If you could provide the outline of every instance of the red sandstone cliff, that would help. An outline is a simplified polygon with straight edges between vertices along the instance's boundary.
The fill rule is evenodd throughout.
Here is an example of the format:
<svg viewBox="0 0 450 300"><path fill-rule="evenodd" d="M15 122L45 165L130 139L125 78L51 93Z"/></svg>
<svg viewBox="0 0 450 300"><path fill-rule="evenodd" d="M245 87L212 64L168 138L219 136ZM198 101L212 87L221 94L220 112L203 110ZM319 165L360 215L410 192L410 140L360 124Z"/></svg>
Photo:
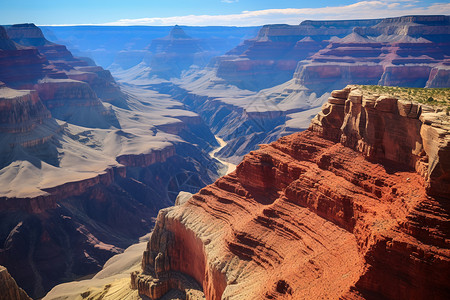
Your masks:
<svg viewBox="0 0 450 300"><path fill-rule="evenodd" d="M92 63L80 58L74 57L70 51L63 45L53 43L47 40L43 34L40 28L32 24L15 24L17 25L6 26L7 37L13 42L20 47L26 47L30 49L38 50L40 55L44 57L48 66L46 66L47 72L41 74L35 78L40 79L45 75L52 78L64 79L68 78L85 82L88 84L101 100L112 103L119 106L126 107L125 101L126 97L121 91L109 71L103 69L102 67L91 65ZM14 80L21 81L24 75L18 75L19 77ZM17 66L17 63L10 64ZM8 59L11 60L11 54ZM27 66L28 69L33 66Z"/></svg>
<svg viewBox="0 0 450 300"><path fill-rule="evenodd" d="M395 86L423 87L427 86L446 87L446 76L427 85L435 74L430 73L433 68L442 63L449 54L449 32L450 16L415 16L369 20L329 21L305 21L296 26L282 25L267 25L262 27L257 37L247 41L219 59L217 65L217 76L241 88L258 90L276 85L291 79L294 72L298 82L313 91L319 93L329 92L333 89L353 83L364 84L375 84Z"/></svg>
<svg viewBox="0 0 450 300"><path fill-rule="evenodd" d="M184 291L189 299L196 299L204 294L207 299L379 299L448 299L450 292L448 280L450 276L449 219L448 201L450 197L450 119L445 113L423 105L402 101L390 96L364 94L356 88L350 86L343 90L334 91L307 131L282 138L247 155L235 171L203 189L182 205L161 210L152 237L143 256L141 273L132 273L131 286L152 299L157 299L173 288Z"/></svg>

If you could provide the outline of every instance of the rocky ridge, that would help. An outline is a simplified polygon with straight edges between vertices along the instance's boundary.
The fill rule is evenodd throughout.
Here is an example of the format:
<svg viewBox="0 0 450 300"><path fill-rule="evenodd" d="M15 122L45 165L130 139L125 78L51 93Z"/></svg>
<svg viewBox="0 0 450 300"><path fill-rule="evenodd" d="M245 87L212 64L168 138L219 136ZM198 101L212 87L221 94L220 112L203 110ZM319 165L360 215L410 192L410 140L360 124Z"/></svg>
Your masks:
<svg viewBox="0 0 450 300"><path fill-rule="evenodd" d="M15 281L8 272L6 268L2 266L0 266L0 289L2 292L1 296L0 294L0 299L9 300L29 300L31 299L22 289L18 287Z"/></svg>
<svg viewBox="0 0 450 300"><path fill-rule="evenodd" d="M49 66L53 69L52 74L46 75L52 78L63 79L71 79L86 82L102 101L112 103L118 106L125 106L125 100L126 96L122 93L112 77L110 72L96 65L91 61L86 59L74 57L71 52L67 50L66 46L53 43L47 40L43 34L40 28L32 24L18 24L5 27L9 38L15 43L24 47L29 47L36 48L48 61Z"/></svg>
<svg viewBox="0 0 450 300"><path fill-rule="evenodd" d="M206 154L217 143L198 115L180 108L181 104L167 96L129 87L126 92L120 91L110 73L81 59L76 58L63 46L48 42L37 27L32 24L7 27L12 40L0 26L0 53L2 66L0 89L0 246L0 264L5 265L21 287L34 297L41 297L56 284L97 272L109 257L120 252L151 229L156 211L173 204L172 193L178 192L184 182L177 186L175 177L189 176L189 186L193 192L213 181L219 169L218 163ZM127 102L118 102L107 97L114 95Z"/></svg>
<svg viewBox="0 0 450 300"><path fill-rule="evenodd" d="M202 292L207 299L308 299L317 298L370 299L382 297L389 299L418 299L423 298L446 299L449 295L448 282L450 258L448 224L450 217L448 208L450 168L448 159L450 148L449 118L444 111L420 104L408 102L391 96L364 93L354 85L334 91L307 131L284 137L249 154L235 171L203 189L183 204L160 211L151 239L143 256L142 271L131 275L131 285L142 294L155 300L171 289L181 289L189 299L202 298ZM203 287L196 290L197 296L187 296L193 287L179 282L183 275Z"/></svg>
<svg viewBox="0 0 450 300"><path fill-rule="evenodd" d="M279 25L264 25L255 39L249 40L219 59L217 65L217 76L238 87L253 90L258 90L276 85L291 79L294 72L298 82L310 90L321 94L332 89L352 83L365 84L397 85L419 87L431 86L436 87L444 87L448 85L441 85L448 71L448 29L450 25L449 16L411 16L385 19L343 21L304 21L299 26ZM438 78L434 78L439 73Z"/></svg>

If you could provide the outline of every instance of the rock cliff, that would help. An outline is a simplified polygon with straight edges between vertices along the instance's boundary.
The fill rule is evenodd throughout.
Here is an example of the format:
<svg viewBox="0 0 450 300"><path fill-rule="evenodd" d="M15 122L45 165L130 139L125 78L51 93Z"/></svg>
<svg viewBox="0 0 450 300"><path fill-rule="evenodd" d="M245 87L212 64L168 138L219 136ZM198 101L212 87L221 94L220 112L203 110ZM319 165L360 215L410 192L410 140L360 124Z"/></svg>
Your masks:
<svg viewBox="0 0 450 300"><path fill-rule="evenodd" d="M404 17L368 20L330 21L304 21L299 26L279 25L267 25L262 27L257 37L247 41L218 60L217 65L217 76L241 88L257 90L277 85L290 79L295 72L299 83L320 94L351 83L380 85L425 87L431 75L431 69L442 63L449 54L448 31L450 20L448 16L410 16ZM432 87L445 87L436 81Z"/></svg>
<svg viewBox="0 0 450 300"><path fill-rule="evenodd" d="M6 268L2 266L0 266L0 289L2 292L0 296L0 299L5 300L29 300L31 299L22 289L18 287L15 281L8 272Z"/></svg>
<svg viewBox="0 0 450 300"><path fill-rule="evenodd" d="M219 60L217 68L217 76L243 89L258 90L274 86L291 79L298 62L308 58L319 50L327 46L330 37L344 37L350 33L355 26L368 26L377 24L381 20L356 20L354 21L305 21L296 26L288 25L266 25L261 28L256 38L249 40L232 50L228 52L228 56L224 56Z"/></svg>
<svg viewBox="0 0 450 300"><path fill-rule="evenodd" d="M31 24L7 27L14 41L5 34L4 28L0 26L0 79L6 81L0 83L0 197L0 264L5 265L21 287L34 297L41 297L56 284L91 274L99 270L109 257L120 252L150 230L158 210L173 204L173 195L184 189L195 192L216 178L219 166L206 154L217 143L198 115L180 108L181 104L167 96L136 89L125 94L120 91L109 72L75 57L63 46L48 42L37 27ZM117 96L127 102L121 107L103 103L99 96L117 105L113 98Z"/></svg>
<svg viewBox="0 0 450 300"><path fill-rule="evenodd" d="M450 268L449 230L450 168L449 162L450 120L444 110L400 100L390 95L376 95L359 89L355 86L349 86L342 90L335 90L307 131L284 137L247 155L235 171L203 189L183 204L160 211L151 239L143 256L142 271L131 274L131 286L152 299L157 299L172 289L182 290L188 299L206 298L211 299L379 299L448 299L450 292L447 280ZM193 286L190 282L198 283L202 288Z"/></svg>
<svg viewBox="0 0 450 300"><path fill-rule="evenodd" d="M109 72L87 60L73 56L66 46L53 43L47 40L43 34L40 28L32 24L15 24L17 25L5 26L8 37L14 42L19 45L26 47L36 48L48 61L53 72L49 75L53 78L63 79L68 78L81 81L88 83L97 96L104 101L112 103L119 106L126 107L125 100L126 96L121 92L117 84Z"/></svg>
<svg viewBox="0 0 450 300"><path fill-rule="evenodd" d="M151 75L167 79L180 76L182 71L188 70L191 65L204 66L208 60L205 56L204 50L200 47L200 40L188 36L180 26L174 26L168 36L158 39L154 39L148 47L148 52L143 61L151 68Z"/></svg>
<svg viewBox="0 0 450 300"><path fill-rule="evenodd" d="M145 111L136 110L132 112L118 110L122 129L104 129L80 127L58 121L52 118L35 91L13 90L3 86L0 90L0 101L4 110L0 110L2 137L0 176L0 264L7 266L20 286L34 297L42 296L56 284L78 278L98 271L108 258L120 252L151 229L157 211L174 203L171 195L187 188L193 192L211 182L215 175L216 162L210 159L200 147L190 145L195 141L208 149L210 136L200 131L190 131L201 126L192 113L176 109L174 114L185 121L178 120L180 129L176 135L164 132L164 124L176 122L168 110L161 109L156 113L139 103ZM88 85L77 80L76 84ZM139 104L133 103L135 110ZM190 119L196 119L192 125Z"/></svg>
<svg viewBox="0 0 450 300"><path fill-rule="evenodd" d="M352 83L365 84L375 84L391 86L424 87L446 87L445 71L446 58L449 46L448 39L448 29L450 25L450 18L446 16L413 16L384 19L376 25L369 27L355 27L352 33L343 38L331 40L326 47L311 56L306 60L299 63L294 76L299 84L303 85L316 92L322 92ZM433 80L438 75L437 79Z"/></svg>
<svg viewBox="0 0 450 300"><path fill-rule="evenodd" d="M9 86L19 88L30 84L47 75L51 72L47 59L41 54L40 54L36 48L26 48L18 45L9 38L4 27L0 26L0 80Z"/></svg>

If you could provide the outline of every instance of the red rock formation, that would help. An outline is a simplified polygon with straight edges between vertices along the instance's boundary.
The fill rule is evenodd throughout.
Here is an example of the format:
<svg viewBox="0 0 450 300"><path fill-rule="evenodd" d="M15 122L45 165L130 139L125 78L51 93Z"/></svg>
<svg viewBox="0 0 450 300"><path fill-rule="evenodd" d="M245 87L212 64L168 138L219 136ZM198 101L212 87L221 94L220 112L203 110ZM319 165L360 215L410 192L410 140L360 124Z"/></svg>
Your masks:
<svg viewBox="0 0 450 300"><path fill-rule="evenodd" d="M90 66L88 61L73 56L71 52L63 45L59 45L51 42L46 39L39 27L32 24L16 24L18 25L6 26L7 34L11 40L20 45L27 47L34 47L49 60L52 73L47 75L53 78L57 78L62 79L67 78L87 82L98 97L105 101L121 106L126 106L125 101L126 97L121 91L109 72L98 66Z"/></svg>
<svg viewBox="0 0 450 300"><path fill-rule="evenodd" d="M246 41L241 45L230 51L218 61L217 75L231 83L245 89L258 90L280 84L292 78L297 62L308 58L319 50L327 46L327 40L334 36L343 37L351 32L355 26L369 26L377 24L381 20L356 20L352 21L305 21L296 26L279 24L275 25L266 25L261 28L256 38Z"/></svg>
<svg viewBox="0 0 450 300"><path fill-rule="evenodd" d="M155 300L171 288L187 290L170 283L182 273L192 278L200 284L207 299L371 299L377 298L398 299L445 299L449 297L450 256L448 223L450 219L447 202L450 197L450 148L449 117L426 106L399 100L390 96L364 94L350 85L344 90L334 91L307 131L282 138L247 155L235 171L203 189L184 204L160 211L152 237L143 256L141 274L132 274L132 287Z"/></svg>
<svg viewBox="0 0 450 300"><path fill-rule="evenodd" d="M80 81L64 79L54 79L52 80L44 80L35 85L35 89L38 91L39 95L48 108L51 109L59 107L70 106L101 106L102 104L88 84Z"/></svg>
<svg viewBox="0 0 450 300"><path fill-rule="evenodd" d="M0 88L0 132L7 133L21 133L30 131L37 126L39 126L45 119L49 119L51 117L50 113L42 103L39 98L38 93L35 91L14 90L4 86Z"/></svg>
<svg viewBox="0 0 450 300"><path fill-rule="evenodd" d="M8 272L8 271L5 267L1 266L0 267L0 289L1 293L0 295L0 299L5 300L31 300L31 298L19 287L17 285L15 281Z"/></svg>
<svg viewBox="0 0 450 300"><path fill-rule="evenodd" d="M23 87L49 74L50 70L48 62L44 56L39 53L37 49L33 48L28 48L22 47L14 43L8 36L4 28L0 26L0 80L6 84L15 87Z"/></svg>
<svg viewBox="0 0 450 300"><path fill-rule="evenodd" d="M6 26L7 33L10 39L19 44L28 47L36 47L39 51L41 53L46 56L47 59L53 61L69 61L74 62L79 60L75 59L71 53L65 46L56 44L49 41L45 38L42 32L38 27L33 24L15 24L17 25ZM83 64L88 65L85 61Z"/></svg>
<svg viewBox="0 0 450 300"><path fill-rule="evenodd" d="M249 40L218 60L216 75L241 88L253 90L258 90L276 85L291 79L294 72L299 83L318 93L328 92L335 88L353 83L364 84L378 84L382 85L424 87L429 79L431 69L443 62L450 49L448 34L450 20L449 16L412 16L377 20L333 21L304 21L299 26L279 25L267 25L262 27L256 39ZM439 80L434 82L434 87L446 87L445 81Z"/></svg>
<svg viewBox="0 0 450 300"><path fill-rule="evenodd" d="M331 41L327 47L312 55L310 61L299 62L295 75L296 81L313 91L322 92L351 83L366 84L375 84L392 86L423 87L427 86L440 87L448 87L443 69L436 80L432 81L438 70L431 71L444 62L449 48L448 39L448 30L450 22L450 18L445 16L417 16L385 19L375 26L354 28L354 32L344 38Z"/></svg>
<svg viewBox="0 0 450 300"><path fill-rule="evenodd" d="M446 87L450 86L450 62L449 60L445 60L443 64L436 67L431 70L429 78L427 82L426 86L431 88L442 87Z"/></svg>

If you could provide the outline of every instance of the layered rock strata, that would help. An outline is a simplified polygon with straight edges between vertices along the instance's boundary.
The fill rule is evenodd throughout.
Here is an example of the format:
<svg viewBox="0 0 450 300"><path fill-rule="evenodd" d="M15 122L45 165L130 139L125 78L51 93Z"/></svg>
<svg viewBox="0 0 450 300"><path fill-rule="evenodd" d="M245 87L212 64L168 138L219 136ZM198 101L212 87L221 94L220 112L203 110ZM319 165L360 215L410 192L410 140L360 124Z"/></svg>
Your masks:
<svg viewBox="0 0 450 300"><path fill-rule="evenodd" d="M292 78L298 62L307 58L328 45L327 40L333 37L344 37L350 33L355 26L369 26L377 24L381 20L349 20L347 21L305 21L296 26L279 24L280 25L266 25L261 28L256 38L246 41L241 45L230 51L218 61L217 76L243 89L258 90L280 84Z"/></svg>
<svg viewBox="0 0 450 300"><path fill-rule="evenodd" d="M449 16L441 16L413 16L371 20L327 21L305 21L296 26L282 25L267 25L262 27L257 37L244 43L224 56L217 60L217 76L241 88L256 90L271 87L291 79L294 73L299 83L320 94L350 83L424 87L431 78L431 70L444 62L449 54L448 34L450 25ZM429 86L446 87L446 85L439 85L442 81L437 81Z"/></svg>
<svg viewBox="0 0 450 300"><path fill-rule="evenodd" d="M206 155L216 141L198 116L190 112L172 107L181 105L166 96L145 93L141 90L122 98L133 104L133 111L125 105L120 108L102 102L98 95L104 99L124 96L117 87L109 72L72 56L65 47L48 42L37 27L31 24L7 27L14 41L5 34L4 28L0 27L1 64L0 79L6 80L0 84L0 203L0 264L5 265L21 287L34 297L41 297L56 284L91 274L99 270L106 260L134 242L152 227L157 211L174 203L171 196L187 185L194 193L217 177L216 163ZM46 54L53 59L47 61Z"/></svg>
<svg viewBox="0 0 450 300"><path fill-rule="evenodd" d="M204 66L207 62L204 51L200 45L200 40L188 36L180 26L174 26L168 36L158 39L154 39L148 47L148 52L143 61L151 68L151 75L167 79L180 76L182 71L188 70L191 65Z"/></svg>
<svg viewBox="0 0 450 300"><path fill-rule="evenodd" d="M412 16L406 17L384 19L376 25L369 27L356 27L353 32L344 38L332 40L325 48L312 55L309 59L299 63L294 76L299 83L314 91L321 92L351 83L366 84L376 84L390 86L423 87L447 87L444 70L446 69L449 44L448 39L448 29L450 25L450 18L446 16Z"/></svg>
<svg viewBox="0 0 450 300"><path fill-rule="evenodd" d="M53 43L47 40L43 34L40 28L32 24L15 24L17 25L6 26L6 31L9 38L15 43L24 47L33 48L37 49L48 61L49 67L53 71L46 75L53 78L64 79L68 78L85 82L90 85L93 91L104 101L109 102L122 107L126 107L125 96L121 91L108 70L104 70L102 67L96 66L93 62L73 56L66 46Z"/></svg>
<svg viewBox="0 0 450 300"><path fill-rule="evenodd" d="M8 36L4 27L0 26L0 81L12 87L22 87L30 84L51 73L51 69L48 65L47 59L41 54L40 54L36 48L30 48L22 47L13 42Z"/></svg>
<svg viewBox="0 0 450 300"><path fill-rule="evenodd" d="M175 286L172 282L178 273L185 274L200 284L206 299L372 299L376 298L399 299L447 299L450 292L447 279L450 275L449 214L448 209L450 168L449 164L450 120L444 111L420 104L403 101L388 95L372 95L350 86L343 90L334 91L307 131L284 137L249 154L235 171L203 189L183 204L160 211L152 237L143 256L141 273L132 273L132 287L137 288L140 294L156 299Z"/></svg>

